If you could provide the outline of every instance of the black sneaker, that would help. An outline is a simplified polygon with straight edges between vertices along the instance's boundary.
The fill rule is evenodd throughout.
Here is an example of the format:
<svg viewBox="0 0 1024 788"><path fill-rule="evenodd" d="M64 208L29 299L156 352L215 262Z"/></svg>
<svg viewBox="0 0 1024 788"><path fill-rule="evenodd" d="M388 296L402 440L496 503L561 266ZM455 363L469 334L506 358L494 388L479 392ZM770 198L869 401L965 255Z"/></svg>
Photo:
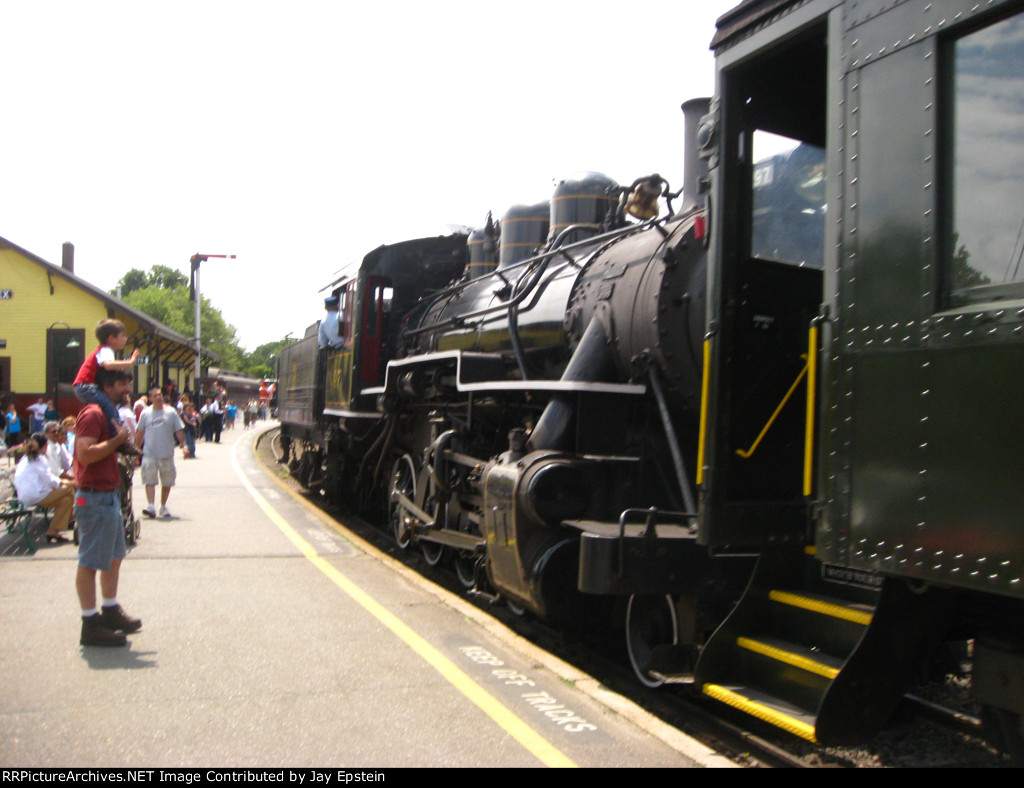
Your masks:
<svg viewBox="0 0 1024 788"><path fill-rule="evenodd" d="M95 614L87 617L83 617L80 644L84 646L117 647L126 645L127 641L125 635L117 632L105 625L100 614Z"/></svg>
<svg viewBox="0 0 1024 788"><path fill-rule="evenodd" d="M136 632L141 628L142 624L140 619L128 616L120 605L114 605L101 607L102 624L108 629L129 634Z"/></svg>

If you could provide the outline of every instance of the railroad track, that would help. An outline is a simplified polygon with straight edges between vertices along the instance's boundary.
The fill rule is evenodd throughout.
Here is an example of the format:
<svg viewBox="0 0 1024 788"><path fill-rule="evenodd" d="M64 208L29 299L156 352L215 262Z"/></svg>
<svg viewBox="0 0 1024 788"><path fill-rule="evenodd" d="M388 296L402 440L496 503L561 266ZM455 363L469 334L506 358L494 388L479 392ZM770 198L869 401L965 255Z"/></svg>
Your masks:
<svg viewBox="0 0 1024 788"><path fill-rule="evenodd" d="M608 688L632 700L652 714L744 766L766 768L816 768L964 766L998 767L1007 763L980 739L980 721L971 714L916 695L908 695L891 727L866 746L855 748L822 748L787 735L692 692L686 685L648 689L635 680L620 643L583 642L568 637L533 617L520 614L486 596L467 594L454 569L444 561L432 566L417 549L400 549L386 530L346 512L344 526L368 542L450 592L465 597L523 637L561 659L586 671ZM281 451L276 446L277 429L262 434L257 449L266 466L274 467ZM296 480L290 480L295 489L333 516L338 515L316 494L303 489Z"/></svg>

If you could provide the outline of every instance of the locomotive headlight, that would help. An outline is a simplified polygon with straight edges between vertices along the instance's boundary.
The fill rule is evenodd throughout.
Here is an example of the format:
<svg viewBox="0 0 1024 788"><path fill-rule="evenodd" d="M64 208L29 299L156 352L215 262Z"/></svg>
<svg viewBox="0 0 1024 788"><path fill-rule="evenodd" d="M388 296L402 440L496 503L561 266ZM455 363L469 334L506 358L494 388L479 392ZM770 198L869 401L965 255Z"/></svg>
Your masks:
<svg viewBox="0 0 1024 788"><path fill-rule="evenodd" d="M640 220L648 220L657 217L659 213L657 202L658 198L661 194L663 181L660 175L655 174L639 180L635 184L626 204L625 209L628 214Z"/></svg>

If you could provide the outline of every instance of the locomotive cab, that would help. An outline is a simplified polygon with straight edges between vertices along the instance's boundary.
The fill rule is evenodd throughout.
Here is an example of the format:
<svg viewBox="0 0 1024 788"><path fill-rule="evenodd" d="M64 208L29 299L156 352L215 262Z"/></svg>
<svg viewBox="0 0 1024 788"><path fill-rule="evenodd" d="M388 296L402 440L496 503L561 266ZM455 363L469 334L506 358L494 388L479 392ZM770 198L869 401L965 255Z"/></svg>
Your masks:
<svg viewBox="0 0 1024 788"><path fill-rule="evenodd" d="M461 275L468 259L467 235L457 233L450 236L417 239L379 247L365 256L356 275L337 280L330 286L339 298L343 347L326 351L325 372L325 416L343 418L364 417L377 419L376 398L384 381L387 362L402 355L404 326L392 315L404 315L407 322L409 311L424 297L442 290Z"/></svg>
<svg viewBox="0 0 1024 788"><path fill-rule="evenodd" d="M389 321L394 292L391 278L378 276L360 276L341 285L334 293L339 299L339 331L342 347L324 350L325 380L325 414L344 415L366 407L364 403L353 402L362 390L381 384L388 351Z"/></svg>

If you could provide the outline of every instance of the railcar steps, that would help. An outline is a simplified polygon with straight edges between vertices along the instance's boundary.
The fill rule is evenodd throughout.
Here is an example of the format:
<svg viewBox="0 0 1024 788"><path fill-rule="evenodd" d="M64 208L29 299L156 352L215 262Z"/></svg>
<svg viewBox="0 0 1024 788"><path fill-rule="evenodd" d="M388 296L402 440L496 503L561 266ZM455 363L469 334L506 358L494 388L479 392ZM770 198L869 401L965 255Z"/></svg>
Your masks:
<svg viewBox="0 0 1024 788"><path fill-rule="evenodd" d="M704 694L809 741L824 744L854 743L870 735L884 723L906 690L921 656L938 641L949 613L942 595L911 593L903 583L868 587L830 583L822 578L819 563L797 552L763 555L745 594L705 647L696 668L696 683ZM906 648L892 649L896 633L912 631L918 638Z"/></svg>

